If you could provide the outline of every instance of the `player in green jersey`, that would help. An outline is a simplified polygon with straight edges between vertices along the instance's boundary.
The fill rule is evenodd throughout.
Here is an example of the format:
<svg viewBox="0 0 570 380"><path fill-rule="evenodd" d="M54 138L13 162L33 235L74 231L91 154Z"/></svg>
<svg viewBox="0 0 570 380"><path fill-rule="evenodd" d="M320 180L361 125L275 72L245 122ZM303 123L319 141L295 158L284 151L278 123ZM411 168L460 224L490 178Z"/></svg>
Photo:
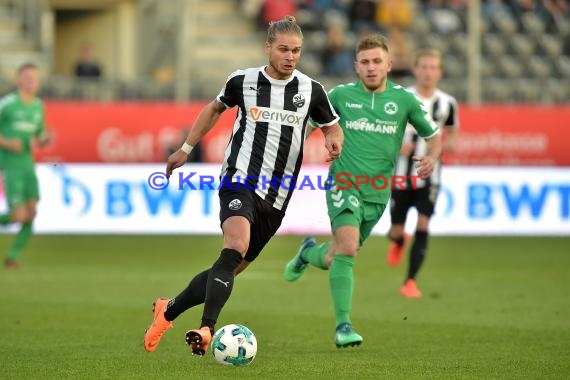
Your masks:
<svg viewBox="0 0 570 380"><path fill-rule="evenodd" d="M0 215L0 225L19 223L21 227L15 238L5 261L5 268L16 268L18 264L16 259L30 240L32 233L32 224L36 214L36 208L39 197L39 189L32 150L32 145L34 141L43 146L50 142L50 136L45 127L44 120L44 107L42 101L36 97L40 82L39 69L35 64L27 63L20 66L17 72L17 90L0 99L0 166L3 172L3 180L4 190L9 210L7 214Z"/></svg>
<svg viewBox="0 0 570 380"><path fill-rule="evenodd" d="M314 238L308 237L304 239L299 250L293 259L287 263L283 274L286 280L295 281L304 273L309 264L329 271L329 281L336 323L335 344L339 347L359 345L363 338L353 330L350 317L353 291L353 266L357 253L384 212L391 193L391 179L400 150L406 126L409 122L427 142L427 155L415 158L418 175L424 178L430 176L441 152L441 139L438 128L418 98L412 93L387 79L391 64L387 38L377 34L363 36L357 43L355 68L359 81L338 86L330 91L329 98L340 118L340 123L345 135L345 143L342 156L330 166L329 176L336 183L326 192L327 206L333 235L332 241L317 245Z"/></svg>

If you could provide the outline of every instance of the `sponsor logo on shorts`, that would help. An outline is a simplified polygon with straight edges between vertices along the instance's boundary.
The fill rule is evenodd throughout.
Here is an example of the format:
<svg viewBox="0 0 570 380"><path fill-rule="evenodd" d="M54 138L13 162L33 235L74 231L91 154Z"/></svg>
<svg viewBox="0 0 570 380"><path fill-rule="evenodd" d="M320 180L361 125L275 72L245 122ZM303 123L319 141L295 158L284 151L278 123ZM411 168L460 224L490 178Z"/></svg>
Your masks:
<svg viewBox="0 0 570 380"><path fill-rule="evenodd" d="M238 199L233 199L228 205L229 209L232 210L239 210L242 206L242 202Z"/></svg>
<svg viewBox="0 0 570 380"><path fill-rule="evenodd" d="M349 202L355 207L359 207L359 201L357 197L353 195L350 195L348 198Z"/></svg>

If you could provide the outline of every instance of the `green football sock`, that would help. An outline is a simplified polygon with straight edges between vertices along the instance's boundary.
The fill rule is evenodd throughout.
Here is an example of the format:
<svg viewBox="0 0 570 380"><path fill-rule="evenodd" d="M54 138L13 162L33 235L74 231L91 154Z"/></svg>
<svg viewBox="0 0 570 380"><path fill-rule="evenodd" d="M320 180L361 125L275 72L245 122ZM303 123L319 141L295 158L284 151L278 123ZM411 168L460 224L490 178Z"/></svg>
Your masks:
<svg viewBox="0 0 570 380"><path fill-rule="evenodd" d="M7 225L12 223L11 219L11 215L9 214L0 214L0 225Z"/></svg>
<svg viewBox="0 0 570 380"><path fill-rule="evenodd" d="M29 241L32 235L32 223L27 222L22 224L20 231L17 233L14 241L8 255L8 259L15 260L20 254Z"/></svg>
<svg viewBox="0 0 570 380"><path fill-rule="evenodd" d="M350 319L350 315L352 303L353 288L354 284L353 271L354 257L350 256L336 254L334 257L329 274L329 283L331 291L336 322L336 326L342 323L351 323Z"/></svg>
<svg viewBox="0 0 570 380"><path fill-rule="evenodd" d="M321 244L310 247L306 249L302 252L302 258L314 266L323 269L328 269L325 265L325 257L328 250L329 250L330 245L329 241Z"/></svg>

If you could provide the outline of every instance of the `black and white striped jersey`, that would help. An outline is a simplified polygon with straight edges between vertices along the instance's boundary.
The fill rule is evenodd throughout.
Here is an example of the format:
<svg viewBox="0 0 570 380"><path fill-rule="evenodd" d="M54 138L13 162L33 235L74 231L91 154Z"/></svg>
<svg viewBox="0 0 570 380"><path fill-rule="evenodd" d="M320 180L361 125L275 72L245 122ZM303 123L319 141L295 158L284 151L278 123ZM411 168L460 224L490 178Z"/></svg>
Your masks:
<svg viewBox="0 0 570 380"><path fill-rule="evenodd" d="M431 98L424 98L419 95L416 88L413 86L407 89L414 93L422 102L425 108L442 131L444 129L459 129L458 104L455 98L446 92L437 89ZM410 155L400 155L397 162L395 175L404 176L417 175L417 171L412 156L425 156L427 152L427 145L424 139L420 138L412 127L408 125L404 138L404 142L411 142L416 146ZM432 185L440 185L441 165L439 161L435 167L432 175L425 180L420 179L416 182L418 187L424 187ZM408 187L409 181L406 184Z"/></svg>
<svg viewBox="0 0 570 380"><path fill-rule="evenodd" d="M230 141L226 149L221 175L222 181L246 183L263 199L276 208L285 211L294 189L285 179L298 176L302 162L304 142L309 118L316 122L318 127L334 125L339 118L329 101L325 90L322 85L296 69L290 78L283 80L274 79L267 75L264 66L236 71L230 75L217 100L229 108L237 106L238 110Z"/></svg>

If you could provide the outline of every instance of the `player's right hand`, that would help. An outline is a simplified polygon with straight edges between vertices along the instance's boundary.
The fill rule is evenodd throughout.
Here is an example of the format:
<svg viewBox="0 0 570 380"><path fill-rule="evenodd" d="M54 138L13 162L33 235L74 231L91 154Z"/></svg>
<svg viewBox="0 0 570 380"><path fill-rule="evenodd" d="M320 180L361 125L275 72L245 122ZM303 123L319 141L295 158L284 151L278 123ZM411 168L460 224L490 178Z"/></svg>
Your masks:
<svg viewBox="0 0 570 380"><path fill-rule="evenodd" d="M23 141L20 139L10 139L8 145L8 149L16 153L19 153L23 151Z"/></svg>
<svg viewBox="0 0 570 380"><path fill-rule="evenodd" d="M180 167L184 165L188 159L188 155L180 149L170 155L167 160L166 174L168 178L172 175L172 173L175 169Z"/></svg>

